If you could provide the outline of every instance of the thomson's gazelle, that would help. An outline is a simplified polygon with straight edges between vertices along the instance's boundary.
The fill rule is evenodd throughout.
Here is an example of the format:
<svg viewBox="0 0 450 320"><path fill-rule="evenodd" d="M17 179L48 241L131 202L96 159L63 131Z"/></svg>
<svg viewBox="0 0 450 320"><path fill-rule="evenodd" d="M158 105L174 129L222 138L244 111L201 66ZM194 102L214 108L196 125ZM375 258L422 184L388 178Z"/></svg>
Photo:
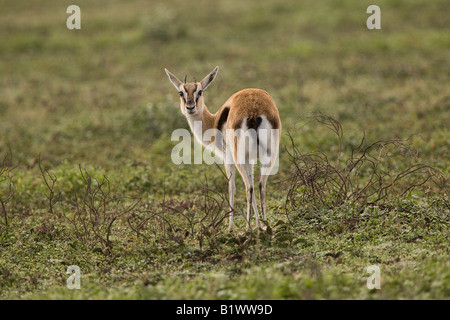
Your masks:
<svg viewBox="0 0 450 320"><path fill-rule="evenodd" d="M204 103L203 92L215 78L218 71L218 66L200 82L186 83L186 79L182 82L165 68L166 73L180 95L180 104L181 112L185 115L194 134L199 142L208 147L213 147L216 153L224 159L225 167L229 182L229 201L231 208L229 219L229 230L233 231L233 212L235 189L235 168L236 166L244 181L247 195L247 227L251 229L250 217L252 208L255 214L258 227L261 227L254 191L253 171L258 155L261 163L261 174L259 183L262 217L266 219L265 201L266 183L278 158L279 141L281 132L281 123L278 110L272 98L266 91L259 89L245 89L232 95L215 114L211 114ZM221 138L204 142L203 135L209 129L217 129ZM201 132L194 130L194 124L198 121L201 125ZM264 153L265 161L261 160Z"/></svg>

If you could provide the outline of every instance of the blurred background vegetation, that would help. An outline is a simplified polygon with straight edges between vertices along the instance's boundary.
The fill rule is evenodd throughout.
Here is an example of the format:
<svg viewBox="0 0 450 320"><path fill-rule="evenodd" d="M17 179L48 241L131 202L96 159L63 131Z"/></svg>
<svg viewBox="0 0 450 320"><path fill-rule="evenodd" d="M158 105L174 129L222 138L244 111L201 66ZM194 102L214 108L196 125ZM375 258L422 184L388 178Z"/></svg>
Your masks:
<svg viewBox="0 0 450 320"><path fill-rule="evenodd" d="M450 47L449 2L445 0L315 1L205 1L159 1L130 0L68 1L0 0L0 156L11 154L15 170L13 178L17 191L8 208L13 215L39 220L46 209L45 187L38 164L41 157L43 166L59 177L58 186L63 194L82 190L83 185L78 166L87 167L95 177L107 176L120 193L158 199L164 195L186 200L201 180L208 176L211 188L223 190L222 173L214 166L173 165L170 160L171 149L179 142L169 141L172 130L189 127L179 110L178 96L164 73L166 67L180 78L186 75L200 79L219 64L220 70L217 78L204 95L209 110L215 112L230 95L243 88L254 87L265 89L272 95L279 108L284 132L290 132L298 148L304 152L321 151L332 157L338 153L337 138L325 128L304 119L313 112L325 113L340 121L344 130L343 149L348 152L359 143L364 133L368 141L384 139L408 139L419 154L415 160L435 167L448 176L450 136ZM292 172L285 146L290 147L289 137L284 134L280 154L280 172L272 181L283 181ZM368 30L366 9L371 3L381 7L381 30ZM81 9L81 30L68 30L66 7L76 3ZM269 206L275 208L283 203L285 195L275 183L269 184ZM243 184L238 178L238 198L242 209L244 198ZM4 251L3 269L16 263ZM34 221L20 227L24 234L36 228ZM448 271L448 259L439 266ZM401 167L406 164L399 161L395 165Z"/></svg>
<svg viewBox="0 0 450 320"><path fill-rule="evenodd" d="M217 65L221 67L219 77L206 94L206 103L214 113L234 91L249 87L260 87L271 93L279 107L285 130L292 130L307 150L326 150L332 146L322 133L294 127L298 117L312 111L322 111L341 121L349 141L358 141L364 129L370 139L401 138L411 137L425 159L442 169L448 170L449 120L449 28L446 1L378 1L382 14L382 30L369 31L365 26L369 1L336 1L231 1L212 5L207 1L198 1L193 5L184 1L165 2L161 1L80 1L82 30L68 30L64 24L69 15L64 12L71 1L28 1L2 2L0 43L0 106L1 150L12 149L15 159L33 166L39 153L53 166L65 161L118 168L129 162L153 164L154 158L163 157L156 165L165 164L173 144L167 138L175 128L188 127L179 111L177 96L165 78L164 66L182 78L184 74L199 79Z"/></svg>

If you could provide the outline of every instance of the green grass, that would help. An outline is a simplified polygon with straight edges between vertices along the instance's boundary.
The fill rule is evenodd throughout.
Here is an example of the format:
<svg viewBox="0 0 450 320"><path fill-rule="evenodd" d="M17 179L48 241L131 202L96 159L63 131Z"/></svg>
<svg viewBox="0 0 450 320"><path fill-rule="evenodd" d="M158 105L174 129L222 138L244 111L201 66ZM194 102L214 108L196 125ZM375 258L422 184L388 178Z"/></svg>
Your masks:
<svg viewBox="0 0 450 320"><path fill-rule="evenodd" d="M450 299L449 220L448 190L430 189L434 195L417 192L387 204L360 208L351 203L333 209L285 206L287 187L281 182L290 177L293 168L285 147L290 148L290 138L283 133L279 173L268 180L268 230L249 234L245 230L245 197L242 179L237 179L237 213L235 234L228 234L226 221L213 228L202 228L200 221L206 215L206 223L225 213L222 195L227 184L217 166L171 164L170 152L177 143L169 139L173 129L189 127L178 108L178 97L163 71L165 67L178 76L199 79L219 64L219 76L204 94L209 109L215 112L232 93L247 87L265 88L273 97L279 108L285 134L288 130L302 152L321 151L333 159L338 151L335 137L324 127L305 119L305 115L320 111L340 121L344 129L343 152L348 155L365 133L368 142L384 139L407 139L418 152L416 158L393 158L389 168L395 171L418 162L436 167L448 181L450 128L450 33L447 16L449 7L447 1L380 1L382 30L367 30L365 8L374 3L362 1L227 1L212 5L207 1L196 2L132 1L77 1L81 9L81 30L66 29L66 9L72 2L0 1L0 160L10 153L13 165L0 177L11 177L17 191L6 205L8 226L0 209L0 298L5 299L444 299ZM70 219L77 215L76 204L88 190L80 168L85 168L94 180L88 193L96 206L102 201L91 192L107 177L111 189L104 219L80 237ZM67 266L78 265L82 273L82 290L66 289ZM140 198L136 208L113 221L109 245L102 244L104 223ZM367 266L378 265L381 271L381 291L366 288ZM39 158L43 167L56 177L53 214L49 206L49 192L39 167ZM128 225L131 213L135 222L149 219L138 234ZM10 179L0 179L0 199L6 199Z"/></svg>

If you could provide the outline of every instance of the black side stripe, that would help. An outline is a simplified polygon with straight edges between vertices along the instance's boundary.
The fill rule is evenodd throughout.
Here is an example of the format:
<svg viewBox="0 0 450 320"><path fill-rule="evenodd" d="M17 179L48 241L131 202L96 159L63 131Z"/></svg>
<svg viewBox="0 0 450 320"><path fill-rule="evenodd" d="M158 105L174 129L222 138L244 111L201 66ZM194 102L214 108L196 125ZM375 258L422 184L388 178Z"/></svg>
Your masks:
<svg viewBox="0 0 450 320"><path fill-rule="evenodd" d="M226 123L229 113L229 108L225 108L220 115L219 119L217 123L217 129L220 130L221 130L224 123Z"/></svg>

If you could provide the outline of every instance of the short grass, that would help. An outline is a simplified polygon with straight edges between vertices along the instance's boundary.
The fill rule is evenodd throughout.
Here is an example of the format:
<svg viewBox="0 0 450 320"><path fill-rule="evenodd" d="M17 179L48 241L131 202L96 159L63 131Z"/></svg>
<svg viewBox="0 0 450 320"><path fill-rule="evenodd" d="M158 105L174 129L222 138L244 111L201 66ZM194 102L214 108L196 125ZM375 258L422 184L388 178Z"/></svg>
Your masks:
<svg viewBox="0 0 450 320"><path fill-rule="evenodd" d="M226 222L206 228L208 223L226 212L223 196L227 183L217 166L199 165L174 165L169 158L176 141L170 139L173 129L189 127L179 111L177 94L164 73L165 67L180 77L201 78L217 65L221 67L217 79L205 93L206 104L214 112L234 92L247 87L265 88L278 104L285 134L289 131L302 152L320 151L333 158L338 150L335 137L324 127L305 119L305 115L320 111L340 121L344 129L343 152L348 154L365 133L368 141L387 139L407 139L418 152L415 158L394 158L391 170L417 163L432 165L448 178L449 165L450 125L450 36L447 1L380 1L382 30L366 29L366 9L372 1L224 1L213 4L209 1L116 1L76 1L81 8L82 30L66 29L66 9L72 1L34 2L18 0L0 2L0 156L8 166L0 181L0 199L7 199L12 181L16 193L0 210L0 299L446 299L450 298L449 215L448 189L408 195L384 206L356 207L352 202L332 209L286 206L286 180L293 173L288 153L291 139L283 133L279 173L268 181L268 231L249 233L245 231L245 195L242 181L238 179L236 231L228 235ZM80 291L66 288L67 266L78 265L82 273ZM366 283L370 264L381 267L381 290L368 290ZM95 222L82 214L90 202L82 202L85 194L104 216ZM56 177L53 203L44 178ZM123 212L111 225L109 236L104 224ZM100 209L101 195L110 200ZM89 190L86 172L93 178ZM94 192L102 182L111 189L101 188ZM77 232L84 222L88 229Z"/></svg>

